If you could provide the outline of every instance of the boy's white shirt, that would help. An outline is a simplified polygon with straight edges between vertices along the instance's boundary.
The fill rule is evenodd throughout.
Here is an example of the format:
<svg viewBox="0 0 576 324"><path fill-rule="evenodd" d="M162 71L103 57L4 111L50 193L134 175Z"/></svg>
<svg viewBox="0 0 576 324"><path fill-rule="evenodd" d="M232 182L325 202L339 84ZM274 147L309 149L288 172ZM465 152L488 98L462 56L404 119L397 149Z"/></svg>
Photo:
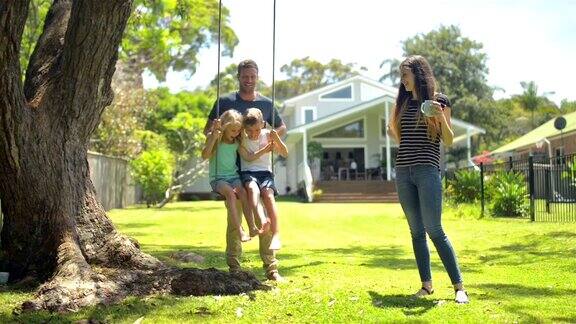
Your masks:
<svg viewBox="0 0 576 324"><path fill-rule="evenodd" d="M247 161L241 158L241 171L267 171L271 172L272 170L271 152L267 152L254 161ZM268 144L268 134L270 134L270 130L266 129L262 129L259 136L257 140L251 140L244 134L242 137L242 142L241 144L248 152L253 153L264 147Z"/></svg>

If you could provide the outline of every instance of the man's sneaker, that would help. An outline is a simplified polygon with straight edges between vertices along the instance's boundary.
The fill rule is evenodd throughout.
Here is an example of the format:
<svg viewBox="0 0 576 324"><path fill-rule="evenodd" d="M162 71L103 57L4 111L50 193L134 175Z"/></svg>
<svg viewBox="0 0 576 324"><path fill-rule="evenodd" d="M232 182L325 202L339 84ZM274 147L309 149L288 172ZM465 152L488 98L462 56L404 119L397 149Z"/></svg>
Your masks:
<svg viewBox="0 0 576 324"><path fill-rule="evenodd" d="M280 282L284 282L285 280L279 273L275 271L276 272L271 272L266 275L267 279L273 281Z"/></svg>

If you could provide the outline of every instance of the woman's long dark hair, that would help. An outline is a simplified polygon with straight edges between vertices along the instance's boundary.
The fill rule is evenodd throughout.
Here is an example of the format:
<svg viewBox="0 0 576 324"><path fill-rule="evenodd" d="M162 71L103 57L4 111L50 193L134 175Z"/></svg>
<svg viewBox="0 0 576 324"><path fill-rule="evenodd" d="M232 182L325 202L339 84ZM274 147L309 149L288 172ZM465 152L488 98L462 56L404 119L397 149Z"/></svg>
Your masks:
<svg viewBox="0 0 576 324"><path fill-rule="evenodd" d="M405 59L400 65L399 69L406 68L410 68L414 76L416 99L418 102L418 107L426 100L435 98L436 82L431 67L427 60L422 56L418 55L413 55ZM411 92L407 91L403 83L400 84L396 100L396 104L390 125L394 133L400 138L400 122L402 114L406 111L408 101L413 97ZM424 121L427 125L429 137L434 140L440 133L440 126L436 123L434 118L424 117ZM417 115L418 124L421 120L422 116L418 108Z"/></svg>

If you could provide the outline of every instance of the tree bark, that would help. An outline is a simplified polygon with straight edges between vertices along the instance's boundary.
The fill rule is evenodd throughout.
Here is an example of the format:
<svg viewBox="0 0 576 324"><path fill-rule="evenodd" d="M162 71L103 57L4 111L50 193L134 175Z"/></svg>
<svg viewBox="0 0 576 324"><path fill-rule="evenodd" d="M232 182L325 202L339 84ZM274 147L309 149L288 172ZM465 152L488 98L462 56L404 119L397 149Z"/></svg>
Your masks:
<svg viewBox="0 0 576 324"><path fill-rule="evenodd" d="M158 260L140 251L136 242L118 233L106 215L98 200L89 176L87 157L88 140L98 124L104 108L111 103L113 94L110 85L117 59L117 50L130 12L131 0L87 1L55 0L48 14L43 31L31 58L24 85L22 81L18 54L29 1L18 0L0 2L0 197L4 214L1 242L12 281L31 276L43 282L34 300L24 303L24 309L73 310L86 305L115 302L130 294L140 295L158 292L175 292L181 294L236 293L260 288L260 284L253 276L231 275L214 270L199 272L167 268ZM207 287L201 284L185 286L182 282L211 283Z"/></svg>

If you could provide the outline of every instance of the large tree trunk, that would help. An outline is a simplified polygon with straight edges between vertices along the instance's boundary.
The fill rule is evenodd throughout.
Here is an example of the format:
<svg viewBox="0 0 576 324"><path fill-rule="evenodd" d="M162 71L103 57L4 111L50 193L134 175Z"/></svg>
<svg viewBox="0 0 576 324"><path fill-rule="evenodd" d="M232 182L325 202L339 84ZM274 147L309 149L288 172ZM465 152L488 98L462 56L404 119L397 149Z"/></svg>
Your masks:
<svg viewBox="0 0 576 324"><path fill-rule="evenodd" d="M110 84L117 58L117 50L130 10L131 0L87 1L55 0L47 16L43 33L34 50L23 86L18 58L21 37L29 1L2 1L0 5L0 197L5 220L0 238L12 281L31 276L43 282L35 299L24 304L25 309L73 310L86 305L114 302L130 294L138 295L159 292L174 292L179 294L236 293L259 288L260 284L254 277L245 274L230 275L214 270L206 271L170 269L154 258L140 251L136 242L118 233L98 201L90 179L87 158L87 143L104 109L113 100Z"/></svg>

